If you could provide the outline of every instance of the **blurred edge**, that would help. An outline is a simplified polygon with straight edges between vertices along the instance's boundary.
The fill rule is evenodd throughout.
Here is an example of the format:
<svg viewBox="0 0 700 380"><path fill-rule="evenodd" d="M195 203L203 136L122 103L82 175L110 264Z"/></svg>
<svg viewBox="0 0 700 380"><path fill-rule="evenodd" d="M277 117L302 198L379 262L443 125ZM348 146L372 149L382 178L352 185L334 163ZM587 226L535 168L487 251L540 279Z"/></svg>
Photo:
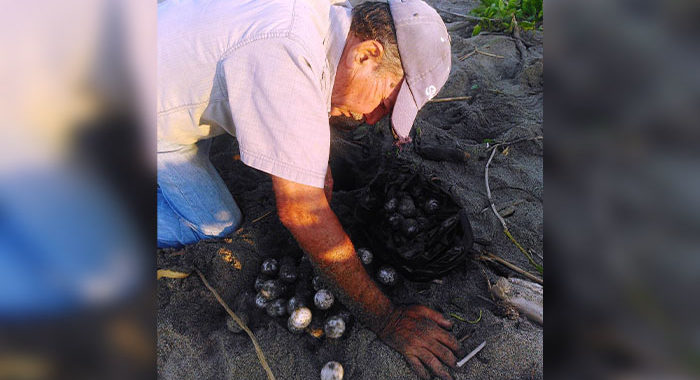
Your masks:
<svg viewBox="0 0 700 380"><path fill-rule="evenodd" d="M153 255L155 230L155 171L154 136L156 53L156 2L129 0L69 0L58 2L40 0L28 2L4 2L0 20L0 110L3 117L0 156L0 379L110 379L155 377L155 260Z"/></svg>
<svg viewBox="0 0 700 380"><path fill-rule="evenodd" d="M547 378L658 378L681 379L700 377L700 323L697 293L700 289L700 170L700 46L697 42L700 16L700 3L689 1L545 1L545 116L546 134L545 170L546 196L545 219L548 260L546 299L545 364Z"/></svg>

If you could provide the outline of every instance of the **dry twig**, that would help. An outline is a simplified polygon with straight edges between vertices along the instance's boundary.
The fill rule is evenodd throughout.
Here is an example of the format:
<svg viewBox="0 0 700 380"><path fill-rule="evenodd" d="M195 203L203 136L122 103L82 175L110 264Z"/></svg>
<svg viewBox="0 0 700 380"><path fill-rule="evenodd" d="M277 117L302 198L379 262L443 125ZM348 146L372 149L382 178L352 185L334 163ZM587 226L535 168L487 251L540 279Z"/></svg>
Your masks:
<svg viewBox="0 0 700 380"><path fill-rule="evenodd" d="M486 342L484 341L476 348L472 351L470 353L457 363L457 367L461 367L474 356L485 347Z"/></svg>
<svg viewBox="0 0 700 380"><path fill-rule="evenodd" d="M267 212L261 216L255 219L250 223L253 224L261 220L270 215L272 211L269 211Z"/></svg>
<svg viewBox="0 0 700 380"><path fill-rule="evenodd" d="M465 341L467 339L473 335L473 330L457 340L459 341L457 342L461 343Z"/></svg>
<svg viewBox="0 0 700 380"><path fill-rule="evenodd" d="M503 21L499 19L495 19L480 17L469 15L454 12L446 10L439 8L437 8L438 11L446 13L454 16L463 18L470 21L474 21L479 22L477 21L487 20L497 22L501 22Z"/></svg>
<svg viewBox="0 0 700 380"><path fill-rule="evenodd" d="M474 50L464 56L459 58L458 60L461 61L465 60L471 56L477 53L476 49L474 49Z"/></svg>
<svg viewBox="0 0 700 380"><path fill-rule="evenodd" d="M544 136L536 136L534 137L527 137L514 140L513 141L497 142L493 145L489 147L486 151L493 150L498 147L504 145L512 145L518 143L529 141L533 141L542 140Z"/></svg>
<svg viewBox="0 0 700 380"><path fill-rule="evenodd" d="M504 59L505 57L503 56L478 50L478 48L474 48L476 53L491 57L500 59Z"/></svg>
<svg viewBox="0 0 700 380"><path fill-rule="evenodd" d="M474 50L466 55L458 59L461 61L465 60L471 56L478 53L487 56L500 59L504 59L506 57L499 55L482 51L477 48L474 48Z"/></svg>
<svg viewBox="0 0 700 380"><path fill-rule="evenodd" d="M229 307L212 286L208 282L202 272L195 268L195 270L204 284L214 296L219 303L242 329L246 332L252 341L256 351L259 361L266 372L269 380L274 380L275 378L257 341L251 330L247 326Z"/></svg>
<svg viewBox="0 0 700 380"><path fill-rule="evenodd" d="M511 263L504 259L494 254L490 253L486 253L486 254L479 257L480 260L485 261L496 262L507 267L512 270L526 277L531 280L543 285L543 279L540 278Z"/></svg>
<svg viewBox="0 0 700 380"><path fill-rule="evenodd" d="M531 264L537 269L540 274L543 274L543 267L535 262L530 255L515 238L511 234L504 219L498 212L493 201L491 194L489 183L489 167L495 155L496 149L499 146L505 144L495 144L489 159L485 167L485 182L487 193L488 200L490 204L491 209L498 219L503 228L505 234L528 259Z"/></svg>
<svg viewBox="0 0 700 380"><path fill-rule="evenodd" d="M446 102L459 101L468 100L472 98L472 96L459 96L457 97L436 98L435 98L428 101L428 103L439 103Z"/></svg>

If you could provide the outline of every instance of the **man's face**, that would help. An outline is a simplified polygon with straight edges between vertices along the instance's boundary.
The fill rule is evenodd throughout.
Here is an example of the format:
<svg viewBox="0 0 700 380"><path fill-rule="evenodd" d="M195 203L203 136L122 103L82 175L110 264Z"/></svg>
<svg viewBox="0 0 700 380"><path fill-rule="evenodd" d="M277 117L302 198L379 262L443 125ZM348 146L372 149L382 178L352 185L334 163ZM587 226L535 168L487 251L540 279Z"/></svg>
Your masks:
<svg viewBox="0 0 700 380"><path fill-rule="evenodd" d="M377 69L383 55L383 47L379 42L371 40L367 41L361 41L350 33L337 70L331 100L331 124L342 129L352 128L364 122L374 124L392 111L401 83L402 79L390 73L378 73Z"/></svg>

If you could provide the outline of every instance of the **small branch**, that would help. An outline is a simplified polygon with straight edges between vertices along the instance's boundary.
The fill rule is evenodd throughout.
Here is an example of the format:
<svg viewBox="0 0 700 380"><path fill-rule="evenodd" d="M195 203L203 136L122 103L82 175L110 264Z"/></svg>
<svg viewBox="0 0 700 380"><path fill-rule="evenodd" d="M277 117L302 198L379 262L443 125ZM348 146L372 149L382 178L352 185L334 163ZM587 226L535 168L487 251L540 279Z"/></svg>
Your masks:
<svg viewBox="0 0 700 380"><path fill-rule="evenodd" d="M457 60L461 61L465 60L471 56L477 53L476 49L473 50L473 51L462 57Z"/></svg>
<svg viewBox="0 0 700 380"><path fill-rule="evenodd" d="M522 246L519 242L515 240L515 239L507 228L506 229L505 227L504 232L506 235L516 246L526 257L533 266L537 269L540 274L543 274L543 267L535 262L533 258L531 256Z"/></svg>
<svg viewBox="0 0 700 380"><path fill-rule="evenodd" d="M521 59L524 61L527 48L523 45L522 39L520 35L520 28L518 23L515 17L515 14L512 15L511 23L512 29L513 27L512 34L516 42L516 46L521 56Z"/></svg>
<svg viewBox="0 0 700 380"><path fill-rule="evenodd" d="M543 256L537 252L531 249L528 249L529 252L533 255L539 258L541 260L539 261L543 261Z"/></svg>
<svg viewBox="0 0 700 380"><path fill-rule="evenodd" d="M268 212L257 218L252 221L251 224L253 224L261 220L270 215L272 211L268 211Z"/></svg>
<svg viewBox="0 0 700 380"><path fill-rule="evenodd" d="M487 193L488 200L490 204L491 209L498 219L503 228L505 234L528 259L531 264L537 269L540 274L543 274L543 267L535 262L529 254L511 234L503 217L498 212L492 199L489 183L489 167L494 157L497 149L495 148L503 144L497 144L493 146L493 149L489 159L485 167L485 182Z"/></svg>
<svg viewBox="0 0 700 380"><path fill-rule="evenodd" d="M498 55L486 52L484 52L475 48L475 52L486 56L502 59L506 58L503 56Z"/></svg>
<svg viewBox="0 0 700 380"><path fill-rule="evenodd" d="M234 320L248 335L252 341L253 344L260 362L267 374L268 379L275 380L275 378L266 360L262 350L251 330L247 326L229 307L216 291L208 282L202 272L195 268L195 270L204 284L214 296L219 303Z"/></svg>
<svg viewBox="0 0 700 380"><path fill-rule="evenodd" d="M472 321L467 320L467 322L471 324L475 324L479 322L482 318L482 311L480 308L479 312L479 316L476 320Z"/></svg>
<svg viewBox="0 0 700 380"><path fill-rule="evenodd" d="M504 259L494 254L490 253L486 253L486 254L479 257L478 259L485 261L495 262L505 266L510 269L520 274L533 281L543 285L543 279L540 278L511 263Z"/></svg>
<svg viewBox="0 0 700 380"><path fill-rule="evenodd" d="M474 330L472 330L472 331L466 334L462 337L458 339L458 342L461 343L465 341L467 339L472 336Z"/></svg>
<svg viewBox="0 0 700 380"><path fill-rule="evenodd" d="M470 21L474 21L478 22L484 20L492 21L497 22L503 22L503 20L497 19L486 18L469 15L454 12L446 10L439 8L437 8L438 11L443 12L449 14L453 16L460 17Z"/></svg>
<svg viewBox="0 0 700 380"><path fill-rule="evenodd" d="M462 61L477 53L480 54L491 57L502 59L506 58L503 56L498 55L482 51L477 48L476 47L473 51L464 56L460 58L459 57L459 61Z"/></svg>
<svg viewBox="0 0 700 380"><path fill-rule="evenodd" d="M461 367L474 356L485 347L486 342L484 341L476 348L472 351L470 353L457 363L457 367Z"/></svg>
<svg viewBox="0 0 700 380"><path fill-rule="evenodd" d="M428 103L439 103L446 102L459 101L468 100L472 98L472 96L459 96L457 97L436 98L435 98L428 101Z"/></svg>
<svg viewBox="0 0 700 380"><path fill-rule="evenodd" d="M498 212L492 199L489 183L489 167L495 155L496 149L493 149L489 159L485 167L485 181L487 193L488 200L491 208L494 213L498 219L504 229L507 230L507 226L505 221ZM493 146L495 148L498 144Z"/></svg>
<svg viewBox="0 0 700 380"><path fill-rule="evenodd" d="M497 306L497 305L494 301L490 299L480 295L476 295L477 297L495 306ZM490 288L490 285L489 286Z"/></svg>
<svg viewBox="0 0 700 380"><path fill-rule="evenodd" d="M492 146L486 149L488 150L492 150L500 146L505 145L511 145L527 141L531 141L542 140L544 136L537 136L533 137L530 137L522 138L511 141L498 142Z"/></svg>

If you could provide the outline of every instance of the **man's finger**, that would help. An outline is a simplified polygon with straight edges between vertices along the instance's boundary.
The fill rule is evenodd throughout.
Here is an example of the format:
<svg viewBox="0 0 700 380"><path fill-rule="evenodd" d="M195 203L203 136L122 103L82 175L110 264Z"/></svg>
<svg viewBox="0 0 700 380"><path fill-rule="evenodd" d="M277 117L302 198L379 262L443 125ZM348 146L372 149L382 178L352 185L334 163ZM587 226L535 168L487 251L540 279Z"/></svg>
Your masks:
<svg viewBox="0 0 700 380"><path fill-rule="evenodd" d="M445 329L450 329L453 324L450 320L446 318L440 313L434 310L427 307L421 307L420 310L421 314L429 318Z"/></svg>
<svg viewBox="0 0 700 380"><path fill-rule="evenodd" d="M458 341L452 334L447 332L443 330L439 330L436 336L437 340L445 346L454 352L457 352L461 347Z"/></svg>
<svg viewBox="0 0 700 380"><path fill-rule="evenodd" d="M452 368L456 368L456 358L452 351L437 341L435 341L429 345L429 350L443 362Z"/></svg>
<svg viewBox="0 0 700 380"><path fill-rule="evenodd" d="M414 356L406 356L407 360L413 369L418 375L421 379L430 379L430 375L426 369L418 358Z"/></svg>
<svg viewBox="0 0 700 380"><path fill-rule="evenodd" d="M433 373L439 377L444 380L453 380L452 376L449 373L445 367L440 361L437 357L427 350L421 350L419 353L419 358L425 365L431 369Z"/></svg>

